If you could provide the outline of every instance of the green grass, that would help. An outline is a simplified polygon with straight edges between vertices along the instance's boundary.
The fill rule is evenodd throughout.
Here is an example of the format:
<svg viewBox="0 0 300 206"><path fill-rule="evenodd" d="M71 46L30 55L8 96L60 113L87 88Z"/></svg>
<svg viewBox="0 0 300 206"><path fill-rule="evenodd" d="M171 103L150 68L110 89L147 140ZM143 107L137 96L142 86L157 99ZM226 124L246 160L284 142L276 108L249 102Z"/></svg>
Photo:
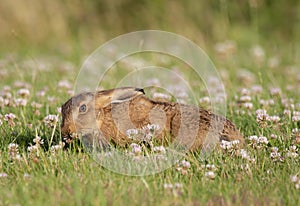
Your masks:
<svg viewBox="0 0 300 206"><path fill-rule="evenodd" d="M227 117L233 121L247 138L251 135L264 135L270 142L260 148L253 149L249 143L245 148L250 157L255 159L254 163L237 155L220 150L214 152L205 159L200 158L199 154L187 154L185 159L191 163L191 167L183 174L174 166L155 175L137 177L131 176L126 176L112 172L98 164L80 145L74 144L67 150L59 150L54 154L49 150L51 137L53 135L52 145L58 144L61 140L59 128L60 119L55 129L47 127L42 120L49 114L57 114L57 108L69 98L68 90L57 86L59 80L66 79L74 83L77 69L66 71L60 67L64 62L58 61L47 70L38 69L43 65L24 66L22 58L8 63L1 69L7 71L1 83L1 90L6 84L11 86L12 99L17 98L19 87L14 81L22 81L29 85L30 94L27 98L28 102L25 107L4 106L0 108L2 116L0 151L0 173L8 175L0 178L0 205L7 205L81 205L198 205L295 205L299 205L299 191L291 180L291 176L299 175L299 156L295 158L285 157L287 150L293 143L292 129L297 128L299 124L283 114L285 108L281 101L286 98L293 98L295 108L290 111L299 111L298 99L296 90L286 91L286 75L289 85L293 85L297 88L297 71L287 71L279 69L289 65L283 62L277 68L273 68L274 73L270 74L265 70L260 70L261 67L269 68L267 64L255 65L254 60L246 62L242 60L249 53L243 52L224 59L215 56L215 64L224 68L231 67L230 71L223 69L221 73L226 73L224 80L228 95L227 104ZM254 108L250 110L238 106L238 99L241 95L240 88L250 89L255 84L262 85L263 91L259 94L250 94ZM266 128L261 128L256 120L255 110L265 108L269 115L278 115L281 119L278 124L268 122ZM239 77L240 65L248 63L254 78L248 82ZM44 141L44 145L35 153L28 152L27 147L34 144L33 140L38 134ZM20 159L13 159L9 153L8 146L12 142L17 143L19 147ZM273 161L270 155L274 146L279 147L279 151L284 158L283 162ZM203 167L207 164L215 164L215 179L208 178L205 174L208 170ZM3 118L6 113L14 113L17 117L14 121L16 125L12 127ZM279 86L282 91L281 96L272 96L269 91L269 87ZM35 109L30 105L33 101L41 103L40 115L35 115ZM259 101L263 99L267 100L272 99L275 104L262 107ZM46 94L42 98L37 95L40 90L44 90ZM171 67L179 63L171 60L167 66ZM120 74L112 72L111 77L120 78ZM173 184L173 189L165 188L165 184ZM245 115L237 115L237 111L245 111ZM276 134L278 138L272 139L270 134ZM296 72L287 77L285 72ZM49 101L48 97L55 97L54 101ZM176 183L180 184L180 188L174 188ZM239 58L234 63L230 58ZM241 169L247 165L248 169Z"/></svg>
<svg viewBox="0 0 300 206"><path fill-rule="evenodd" d="M59 2L54 0L46 2L31 0L30 4L20 1L12 3L6 0L0 7L0 41L4 46L0 48L0 205L174 205L300 205L300 157L288 157L290 146L296 146L296 154L300 153L299 135L292 130L300 127L300 121L293 121L296 112L300 111L300 107L299 14L300 4L295 0L291 3L265 1L202 1L197 4L192 0L167 3L156 1L143 1L135 2L130 0L93 2L69 1ZM226 109L226 117L236 124L247 139L245 148L249 158L241 158L241 150L225 151L219 148L205 158L198 153L187 153L183 158L192 165L187 169L179 170L180 165L175 165L157 174L145 176L127 176L113 172L97 163L79 142L74 142L65 150L59 149L54 153L52 146L60 145L62 140L60 133L61 116L57 110L64 102L68 100L75 85L80 66L87 55L102 43L124 33L142 29L159 29L177 33L186 37L199 44L209 55L221 76L227 93ZM105 88L111 88L118 84L129 71L133 71L135 63L143 61L156 66L171 68L179 72L190 84L197 99L208 95L204 84L186 64L167 55L143 53L131 56L127 62L118 62L99 85ZM256 113L257 109L266 109L268 116L279 116L278 124L267 121L259 124ZM25 97L27 102L26 106L15 106L14 101L21 97L17 91L26 87L31 93ZM252 145L248 138L254 135L267 137L268 144L261 144L259 148ZM54 127L48 127L43 119L50 114L58 115L58 120ZM242 96L251 96L252 109L246 109L240 100ZM36 144L32 141L38 136L45 142L32 153L28 149ZM253 49L258 44L264 51L264 56L253 56ZM208 178L206 165L213 165L215 178ZM5 121L5 115L11 113L17 115L13 122ZM270 158L274 154L274 147L278 148L282 159ZM70 82L69 88L58 86L61 79ZM11 143L18 144L18 154L9 149ZM272 94L271 88L280 88L280 94ZM298 176L298 184L291 181L291 176ZM261 86L262 92L255 92L253 86ZM169 80L171 88L179 84L175 81ZM2 98L10 100L8 105L3 105ZM151 97L151 89L146 89L147 95ZM34 102L40 104L40 108L35 108ZM223 50L216 49L217 42ZM137 77L133 80L137 83L141 80ZM158 92L168 92L163 88ZM155 73L152 77L160 77ZM292 113L286 115L288 109ZM203 107L211 108L209 104Z"/></svg>

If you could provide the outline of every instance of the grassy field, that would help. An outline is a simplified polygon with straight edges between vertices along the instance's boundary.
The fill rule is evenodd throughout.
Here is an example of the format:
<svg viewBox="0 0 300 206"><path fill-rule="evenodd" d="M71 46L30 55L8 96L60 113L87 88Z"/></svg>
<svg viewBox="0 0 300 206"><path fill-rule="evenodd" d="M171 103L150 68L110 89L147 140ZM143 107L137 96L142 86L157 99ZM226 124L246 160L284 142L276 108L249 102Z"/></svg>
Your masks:
<svg viewBox="0 0 300 206"><path fill-rule="evenodd" d="M21 16L14 12L9 25L0 20L1 27L8 29L17 29L16 34L12 39L6 37L7 33L0 32L2 38L0 42L11 41L13 46L6 50L0 49L0 205L245 205L300 205L300 199L300 92L299 29L296 12L300 7L285 7L279 3L268 5L268 0L259 6L253 0L245 18L242 12L246 7L240 3L236 6L225 1L214 4L202 3L203 7L195 6L190 2L185 5L187 17L177 1L170 6L178 12L178 26L172 16L167 15L166 20L160 21L167 6L161 5L156 11L155 2L147 4L151 12L142 20L127 16L128 24L121 22L124 8L131 8L129 2L123 7L114 1L117 11L107 4L101 5L112 13L102 14L108 22L102 24L103 30L85 24L81 31L75 26L86 19L97 23L94 17L100 12L86 2L82 7L90 11L89 15L80 12L79 0L76 4L68 2L59 8L59 4L47 5L47 15L43 15L35 21L41 31L35 38L29 26L18 27L23 17L30 22L35 15ZM232 121L244 135L247 145L241 149L229 143L220 145L221 149L214 151L208 158L203 158L197 153L187 153L179 163L168 169L154 175L142 176L127 176L112 172L96 162L78 141L70 144L67 149L63 149L64 145L60 132L61 115L60 106L72 96L80 66L90 52L102 43L121 33L147 28L162 29L179 33L198 43L209 55L222 79L226 92L226 117ZM194 91L197 91L198 103L209 109L208 101L203 83L195 81L184 63L174 60L149 56L144 58L138 55L130 59L130 63L145 61L152 64L174 69L189 78ZM115 86L127 71L130 64L119 63L117 71L110 72L100 86L107 89ZM68 14L75 19L70 26L63 11L46 30L47 20L51 14L61 10L70 9ZM197 11L202 11L208 22L200 18ZM8 0L3 7L13 10ZM283 18L288 12L291 22ZM180 100L189 102L188 96ZM184 32L180 25L189 28ZM44 47L39 45L49 39ZM137 4L136 8L141 9L143 5ZM1 12L1 17L7 17L5 13ZM35 8L43 9L38 3ZM117 21L117 27L111 26Z"/></svg>

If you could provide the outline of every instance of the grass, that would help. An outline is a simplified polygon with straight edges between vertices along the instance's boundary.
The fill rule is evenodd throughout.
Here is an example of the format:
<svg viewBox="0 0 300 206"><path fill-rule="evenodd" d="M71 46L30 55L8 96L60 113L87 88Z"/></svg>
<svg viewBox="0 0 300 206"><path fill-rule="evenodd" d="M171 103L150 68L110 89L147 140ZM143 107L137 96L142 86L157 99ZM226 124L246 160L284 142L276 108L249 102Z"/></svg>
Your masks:
<svg viewBox="0 0 300 206"><path fill-rule="evenodd" d="M223 64L223 68L235 65L231 70L220 70L226 88L230 88L227 101L228 108L227 117L237 124L247 139L250 135L265 136L269 144L256 143L262 147L255 147L248 139L246 149L249 158L242 158L236 150L230 152L221 150L214 151L207 159L200 158L199 154L186 154L184 159L192 165L183 171L176 165L155 175L137 177L133 176L125 176L112 172L98 164L79 144L74 144L67 150L58 149L52 152L51 147L62 141L59 130L60 118L54 127L47 127L43 119L50 114L57 114L57 108L71 96L67 92L73 88L71 83L58 86L58 82L62 80L75 81L76 69L72 68L68 70L62 66L67 63L58 61L47 69L48 60L36 59L35 64L25 64L28 59L8 60L1 70L6 72L1 85L3 98L8 95L4 93L5 85L10 85L11 101L21 97L20 88L27 87L31 94L23 98L27 100L26 106L2 106L0 110L2 117L0 151L1 158L0 163L0 182L1 186L0 193L1 205L63 205L191 205L295 205L299 204L299 190L291 180L291 176L299 175L299 157L287 157L288 150L291 145L295 145L298 151L299 145L294 144L292 129L298 128L299 122L291 120L294 115L285 115L283 110L298 111L299 107L297 93L297 71L280 70L289 64L282 63L273 69L274 75L258 68L268 67L266 58L261 65L255 63L255 56L249 62L250 68L245 78L238 65L243 64L242 59L249 53L231 54L226 58L215 55L215 63L219 65ZM280 119L279 123L266 121L266 127L261 127L257 119L256 110L264 108L270 116L277 115ZM35 144L33 140L37 135L45 141L34 152L30 152L26 149ZM251 96L252 109L247 109L238 101L245 95ZM288 83L296 88L289 91L286 87L286 80L275 74L288 75L284 72L296 72L288 77ZM17 143L20 156L16 157L8 147L9 143ZM282 161L270 157L274 147L278 147L279 152L282 157ZM7 113L15 113L14 126L4 118ZM213 164L217 168L213 170L214 177L210 178L206 173L211 170L205 167L209 164ZM271 94L269 88L276 86L281 89L281 94ZM262 93L255 93L252 87L257 84L262 86ZM233 55L240 55L239 62L232 62ZM293 105L282 102L286 98L292 99ZM32 102L37 102L41 104L39 109L32 106ZM179 63L170 61L167 66L171 67ZM263 105L262 100L274 102ZM117 73L111 73L112 77L119 78ZM44 96L40 96L42 91L46 92ZM242 93L241 88L247 89ZM275 134L277 138L271 138Z"/></svg>
<svg viewBox="0 0 300 206"><path fill-rule="evenodd" d="M299 152L300 132L296 132L300 125L300 93L299 30L298 16L299 3L285 4L281 2L271 3L267 1L232 2L226 1L205 1L195 5L193 0L183 3L179 1L163 4L157 1L135 3L129 0L94 2L67 1L63 4L53 1L45 3L32 0L29 7L23 2L13 3L4 0L0 15L5 21L1 21L0 41L10 46L8 50L0 49L0 205L177 205L300 205L300 161ZM85 56L95 49L95 46L120 34L141 29L161 29L175 32L195 41L209 54L221 77L227 94L226 115L244 134L247 145L241 150L236 148L216 150L205 159L198 153L189 153L184 155L185 162L181 162L157 174L145 176L128 176L115 173L97 163L78 141L71 143L67 149L62 149L63 140L60 133L61 116L59 112L60 106L71 97L78 73ZM103 88L111 88L118 84L128 72L138 64L142 63L174 69L189 82L196 96L205 108L210 108L210 104L205 104L207 92L203 83L186 64L178 60L162 54L138 54L116 64L101 83ZM168 79L171 88L175 88L178 84L177 80ZM57 115L57 121L50 122L49 115ZM9 113L15 114L16 118L8 120ZM150 80L160 77L154 72ZM133 80L138 84L140 79L137 77ZM159 92L168 93L163 87ZM169 11L171 7L175 11L175 15ZM153 95L150 90L146 90L149 96ZM265 137L257 140L252 136ZM184 101L190 103L190 99L185 97ZM262 109L266 110L266 114L260 111Z"/></svg>

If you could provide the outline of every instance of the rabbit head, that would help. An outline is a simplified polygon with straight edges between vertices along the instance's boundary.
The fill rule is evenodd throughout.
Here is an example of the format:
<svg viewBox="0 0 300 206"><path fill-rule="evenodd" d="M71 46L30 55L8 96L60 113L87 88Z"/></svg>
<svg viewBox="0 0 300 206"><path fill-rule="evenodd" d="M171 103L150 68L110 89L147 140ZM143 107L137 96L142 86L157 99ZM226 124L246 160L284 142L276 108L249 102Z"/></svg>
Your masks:
<svg viewBox="0 0 300 206"><path fill-rule="evenodd" d="M121 88L108 90L98 91L94 93L88 92L82 93L75 96L70 99L64 104L62 106L62 117L61 132L63 137L68 139L72 139L74 134L80 134L84 139L84 136L88 137L89 136L96 131L100 132L101 119L104 119L99 117L102 113L101 111L112 104L117 104L128 101L140 95L143 95L144 93L143 89L136 88L130 87L125 87Z"/></svg>

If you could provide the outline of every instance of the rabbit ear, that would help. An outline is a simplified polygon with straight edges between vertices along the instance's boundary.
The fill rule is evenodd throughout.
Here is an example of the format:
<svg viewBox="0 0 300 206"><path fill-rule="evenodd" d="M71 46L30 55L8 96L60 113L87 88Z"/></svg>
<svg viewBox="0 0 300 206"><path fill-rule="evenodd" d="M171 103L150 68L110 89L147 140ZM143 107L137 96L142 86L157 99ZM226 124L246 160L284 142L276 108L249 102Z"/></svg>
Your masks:
<svg viewBox="0 0 300 206"><path fill-rule="evenodd" d="M107 90L103 90L96 93L96 97L95 98L96 104L103 108L113 103L119 103L127 101L131 99L140 95L144 95L145 93L143 89L131 87L124 87L115 89Z"/></svg>

